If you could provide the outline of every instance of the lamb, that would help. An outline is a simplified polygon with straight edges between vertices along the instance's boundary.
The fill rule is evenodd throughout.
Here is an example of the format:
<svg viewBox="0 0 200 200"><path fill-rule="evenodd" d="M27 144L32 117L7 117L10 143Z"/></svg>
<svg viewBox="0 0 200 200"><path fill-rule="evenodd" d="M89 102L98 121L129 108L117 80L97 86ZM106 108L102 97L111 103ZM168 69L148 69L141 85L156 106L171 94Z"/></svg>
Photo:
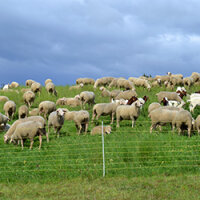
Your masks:
<svg viewBox="0 0 200 200"><path fill-rule="evenodd" d="M44 114L44 118L47 119L47 115L56 110L56 104L54 102L50 101L42 101L39 105L38 109L39 107L39 114L43 114L42 113Z"/></svg>
<svg viewBox="0 0 200 200"><path fill-rule="evenodd" d="M34 92L30 91L28 91L23 94L23 98L24 102L28 105L29 109L31 107L35 99L35 95Z"/></svg>
<svg viewBox="0 0 200 200"><path fill-rule="evenodd" d="M88 103L88 105L92 105L95 104L95 94L92 92L88 91L84 91L80 93L81 107L85 108L85 104Z"/></svg>
<svg viewBox="0 0 200 200"><path fill-rule="evenodd" d="M78 85L72 86L68 89L70 90L74 90L75 88L75 90L80 89L85 85L82 83L81 83Z"/></svg>
<svg viewBox="0 0 200 200"><path fill-rule="evenodd" d="M101 96L104 97L110 97L110 94L111 96L109 89L108 91L105 87L101 86L103 87L100 87L101 92L102 90Z"/></svg>
<svg viewBox="0 0 200 200"><path fill-rule="evenodd" d="M132 96L136 96L137 98L137 95L136 91L130 90L126 90L128 91L122 91L114 98L119 100L120 99L122 99L129 100Z"/></svg>
<svg viewBox="0 0 200 200"><path fill-rule="evenodd" d="M134 123L137 118L139 117L141 104L139 100L138 100L131 105L128 105L118 106L116 110L117 126L117 128L120 127L119 121L125 119L131 119L132 121L132 128L134 127Z"/></svg>
<svg viewBox="0 0 200 200"><path fill-rule="evenodd" d="M59 137L60 133L60 129L61 129L64 123L64 118L65 110L63 110L60 108L55 111L50 113L48 121L48 133L47 133L49 136L49 131L51 126L53 126L54 129L56 134L57 134L57 137ZM49 141L50 140L46 141L49 142Z"/></svg>
<svg viewBox="0 0 200 200"><path fill-rule="evenodd" d="M182 107L186 104L185 103L183 100L181 103L177 101L172 100L168 100L167 96L166 98L165 96L162 101L160 102L162 102L164 106L169 106L178 107Z"/></svg>
<svg viewBox="0 0 200 200"><path fill-rule="evenodd" d="M95 84L95 80L91 78L79 78L76 80L76 84L81 84L81 83L85 85L91 84L92 85L93 85Z"/></svg>
<svg viewBox="0 0 200 200"><path fill-rule="evenodd" d="M65 113L65 120L71 120L75 122L76 127L78 131L79 136L82 130L85 130L85 134L87 133L89 122L89 112L85 110L75 111L69 111L66 109L64 109Z"/></svg>
<svg viewBox="0 0 200 200"><path fill-rule="evenodd" d="M9 98L6 96L0 96L0 102L4 102L9 101Z"/></svg>
<svg viewBox="0 0 200 200"><path fill-rule="evenodd" d="M195 128L197 129L199 136L200 134L200 115L198 115L195 121Z"/></svg>
<svg viewBox="0 0 200 200"><path fill-rule="evenodd" d="M115 113L116 115L116 110L119 105L119 103L101 103L94 105L93 109L93 113L92 122L96 117L96 120L98 120L100 116L110 115L111 117L111 124L113 124Z"/></svg>
<svg viewBox="0 0 200 200"><path fill-rule="evenodd" d="M16 128L16 129L11 137L11 141L9 142L15 142L19 140L21 141L22 151L24 146L23 144L23 140L29 138L31 142L30 143L30 148L31 150L34 142L34 137L39 136L39 140L40 144L39 145L39 149L41 148L42 140L42 135L46 133L45 130L45 129L42 123L34 121L29 121L19 124Z"/></svg>
<svg viewBox="0 0 200 200"><path fill-rule="evenodd" d="M45 87L48 93L51 94L55 94L53 95L57 96L57 91L56 91L54 83L50 82L46 84Z"/></svg>
<svg viewBox="0 0 200 200"><path fill-rule="evenodd" d="M191 135L191 132L192 126L194 123L192 116L190 112L186 110L182 110L182 111L177 112L174 118L173 117L172 126L174 131L176 125L176 127L177 127L179 135L180 135L183 126L186 125L188 130L188 137L192 136Z"/></svg>
<svg viewBox="0 0 200 200"><path fill-rule="evenodd" d="M195 97L186 101L189 102L190 102L189 108L190 112L193 112L194 114L194 110L197 105L200 105L200 97Z"/></svg>
<svg viewBox="0 0 200 200"><path fill-rule="evenodd" d="M28 117L29 111L27 106L25 105L23 105L19 107L18 112L18 117L19 119Z"/></svg>
<svg viewBox="0 0 200 200"><path fill-rule="evenodd" d="M15 82L12 82L9 87L11 88L15 88L19 87L19 83Z"/></svg>
<svg viewBox="0 0 200 200"><path fill-rule="evenodd" d="M34 82L31 86L31 91L35 93L35 95L38 91L39 95L40 95L42 89L42 85L40 83L36 82Z"/></svg>
<svg viewBox="0 0 200 200"><path fill-rule="evenodd" d="M173 119L175 116L178 111L179 113L179 110L173 110L165 109L162 107L158 107L160 108L157 108L151 111L148 116L149 117L151 118L151 122L152 124L150 128L150 133L152 133L152 130L156 128L156 126L160 125L160 129L161 131L161 126L166 125L168 123L172 123Z"/></svg>
<svg viewBox="0 0 200 200"><path fill-rule="evenodd" d="M102 134L102 126L98 126L94 127L91 131L91 135ZM103 133L106 134L110 134L112 129L111 126L103 126Z"/></svg>
<svg viewBox="0 0 200 200"><path fill-rule="evenodd" d="M95 81L94 88L98 87L99 86L105 86L110 84L114 78L112 77L105 77L98 79Z"/></svg>
<svg viewBox="0 0 200 200"><path fill-rule="evenodd" d="M39 108L34 108L33 110L29 111L29 116L35 116L39 115Z"/></svg>
<svg viewBox="0 0 200 200"><path fill-rule="evenodd" d="M151 87L148 81L148 80L143 79L139 78L130 77L128 80L134 83L135 86L141 86L147 88L150 92Z"/></svg>
<svg viewBox="0 0 200 200"><path fill-rule="evenodd" d="M0 126L1 124L4 130L4 126L5 128L7 123L10 119L8 117L0 113Z"/></svg>
<svg viewBox="0 0 200 200"><path fill-rule="evenodd" d="M46 79L45 82L45 86L49 83L53 81L50 79Z"/></svg>
<svg viewBox="0 0 200 200"><path fill-rule="evenodd" d="M16 111L16 105L14 101L8 100L10 101L7 101L4 105L3 110L5 111L5 115L12 120L14 115Z"/></svg>
<svg viewBox="0 0 200 200"><path fill-rule="evenodd" d="M10 140L12 135L13 135L14 132L16 128L20 123L28 121L36 121L36 122L38 121L43 124L44 128L46 124L46 123L43 117L39 116L31 116L33 117L29 117L21 119L15 121L9 129L4 136L4 143L8 142L8 140Z"/></svg>
<svg viewBox="0 0 200 200"><path fill-rule="evenodd" d="M181 103L182 101L182 100L179 95L175 92L172 92L162 91L158 93L155 95L159 98L158 99L159 102L160 104L164 97L167 97L169 101L170 100L175 100Z"/></svg>
<svg viewBox="0 0 200 200"><path fill-rule="evenodd" d="M26 79L25 85L31 87L31 85L36 81L29 79L27 81Z"/></svg>

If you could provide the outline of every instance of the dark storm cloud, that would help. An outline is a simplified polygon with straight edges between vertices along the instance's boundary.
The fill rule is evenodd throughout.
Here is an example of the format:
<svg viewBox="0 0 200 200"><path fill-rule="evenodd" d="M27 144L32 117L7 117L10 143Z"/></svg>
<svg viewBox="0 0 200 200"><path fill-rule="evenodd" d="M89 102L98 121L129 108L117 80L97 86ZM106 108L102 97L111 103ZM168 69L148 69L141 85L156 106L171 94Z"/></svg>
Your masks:
<svg viewBox="0 0 200 200"><path fill-rule="evenodd" d="M200 2L193 0L185 0L181 1L175 0L158 0L152 1L142 0L128 1L114 0L70 0L66 1L62 0L57 1L53 0L15 1L8 0L0 3L0 55L1 83L6 83L14 80L24 84L25 80L29 78L42 82L47 78L52 78L56 84L70 84L75 83L75 79L79 77L89 77L98 78L104 76L126 77L133 76L139 76L145 73L153 75L160 74L164 74L169 71L176 73L182 73L186 76L191 74L194 71L199 71L200 59L200 12L199 14Z"/></svg>

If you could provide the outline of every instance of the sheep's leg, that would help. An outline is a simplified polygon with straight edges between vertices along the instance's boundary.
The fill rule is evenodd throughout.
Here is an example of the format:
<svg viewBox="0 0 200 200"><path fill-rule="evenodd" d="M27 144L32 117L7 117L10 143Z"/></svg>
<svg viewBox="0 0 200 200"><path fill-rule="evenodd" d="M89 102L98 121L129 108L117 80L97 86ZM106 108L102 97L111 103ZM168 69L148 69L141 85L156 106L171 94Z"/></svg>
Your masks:
<svg viewBox="0 0 200 200"><path fill-rule="evenodd" d="M180 136L181 132L182 132L180 127L178 127L178 133Z"/></svg>
<svg viewBox="0 0 200 200"><path fill-rule="evenodd" d="M117 118L117 126L115 127L119 128L120 126L119 122L120 120L121 119Z"/></svg>
<svg viewBox="0 0 200 200"><path fill-rule="evenodd" d="M24 146L23 143L23 139L21 139L21 143L22 151Z"/></svg>
<svg viewBox="0 0 200 200"><path fill-rule="evenodd" d="M31 150L34 142L34 141L32 137L30 144L30 148Z"/></svg>
<svg viewBox="0 0 200 200"><path fill-rule="evenodd" d="M49 143L49 136L50 130L50 126L48 126L48 132L47 130L46 135L47 143Z"/></svg>
<svg viewBox="0 0 200 200"><path fill-rule="evenodd" d="M134 125L135 122L133 117L132 122L132 127L133 129Z"/></svg>
<svg viewBox="0 0 200 200"><path fill-rule="evenodd" d="M80 123L79 128L79 136L80 134L82 129L82 125Z"/></svg>
<svg viewBox="0 0 200 200"><path fill-rule="evenodd" d="M188 129L188 137L191 137L191 130L192 128L189 124Z"/></svg>
<svg viewBox="0 0 200 200"><path fill-rule="evenodd" d="M200 134L200 129L198 125L197 129L199 136Z"/></svg>
<svg viewBox="0 0 200 200"><path fill-rule="evenodd" d="M113 111L111 118L111 123L109 124L113 124L114 120L115 113Z"/></svg>
<svg viewBox="0 0 200 200"><path fill-rule="evenodd" d="M61 137L60 136L60 131L61 127L60 127L58 128L57 129L57 138Z"/></svg>
<svg viewBox="0 0 200 200"><path fill-rule="evenodd" d="M85 135L87 133L88 127L88 123L86 123L85 126Z"/></svg>
<svg viewBox="0 0 200 200"><path fill-rule="evenodd" d="M96 116L95 112L93 112L92 121L93 123Z"/></svg>
<svg viewBox="0 0 200 200"><path fill-rule="evenodd" d="M157 124L152 123L151 127L150 128L150 133L152 133L152 130L155 129L156 125Z"/></svg>
<svg viewBox="0 0 200 200"><path fill-rule="evenodd" d="M40 144L39 145L39 149L41 149L42 141L42 135L39 135L39 140Z"/></svg>

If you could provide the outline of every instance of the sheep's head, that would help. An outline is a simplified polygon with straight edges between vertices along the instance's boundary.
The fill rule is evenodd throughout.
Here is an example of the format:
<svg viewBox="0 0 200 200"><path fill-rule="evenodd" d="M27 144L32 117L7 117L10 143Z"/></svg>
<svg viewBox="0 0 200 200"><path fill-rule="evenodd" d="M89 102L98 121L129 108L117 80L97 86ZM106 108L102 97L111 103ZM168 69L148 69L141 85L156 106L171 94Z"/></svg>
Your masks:
<svg viewBox="0 0 200 200"><path fill-rule="evenodd" d="M110 134L111 132L111 128L112 130L111 126L107 126L105 132L106 134Z"/></svg>
<svg viewBox="0 0 200 200"><path fill-rule="evenodd" d="M161 100L161 104L162 102L165 107L168 103L168 99L169 98L165 97Z"/></svg>
<svg viewBox="0 0 200 200"><path fill-rule="evenodd" d="M66 111L64 109L60 108L59 107L56 111L57 115L62 117L62 115L63 117Z"/></svg>
<svg viewBox="0 0 200 200"><path fill-rule="evenodd" d="M77 95L73 98L80 100L80 98L81 100L80 95Z"/></svg>
<svg viewBox="0 0 200 200"><path fill-rule="evenodd" d="M84 85L83 83L80 83L80 84L81 89Z"/></svg>

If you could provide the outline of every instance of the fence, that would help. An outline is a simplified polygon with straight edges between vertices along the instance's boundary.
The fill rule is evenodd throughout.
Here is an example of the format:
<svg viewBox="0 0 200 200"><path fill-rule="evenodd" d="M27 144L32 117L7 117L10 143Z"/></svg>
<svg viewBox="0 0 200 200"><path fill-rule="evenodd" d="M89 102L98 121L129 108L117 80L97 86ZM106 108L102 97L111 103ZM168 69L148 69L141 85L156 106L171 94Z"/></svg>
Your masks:
<svg viewBox="0 0 200 200"><path fill-rule="evenodd" d="M13 180L23 178L30 179L41 179L65 177L77 177L81 176L85 177L92 176L96 177L107 176L147 176L163 174L169 174L191 173L200 174L200 136L194 135L190 138L184 135L172 134L168 127L164 127L161 133L151 133L138 124L144 124L145 121L137 122L137 128L127 128L132 123L123 124L120 129L113 128L113 133L106 135L93 136L89 135L84 136L70 135L69 137L65 135L55 139L55 135L51 134L50 143L47 144L44 137L43 142L42 149L38 151L39 141L35 140L33 150L28 149L30 142L26 141L24 151L18 146L10 144L4 144L1 140L0 155L0 179ZM147 122L149 130L149 122Z"/></svg>

